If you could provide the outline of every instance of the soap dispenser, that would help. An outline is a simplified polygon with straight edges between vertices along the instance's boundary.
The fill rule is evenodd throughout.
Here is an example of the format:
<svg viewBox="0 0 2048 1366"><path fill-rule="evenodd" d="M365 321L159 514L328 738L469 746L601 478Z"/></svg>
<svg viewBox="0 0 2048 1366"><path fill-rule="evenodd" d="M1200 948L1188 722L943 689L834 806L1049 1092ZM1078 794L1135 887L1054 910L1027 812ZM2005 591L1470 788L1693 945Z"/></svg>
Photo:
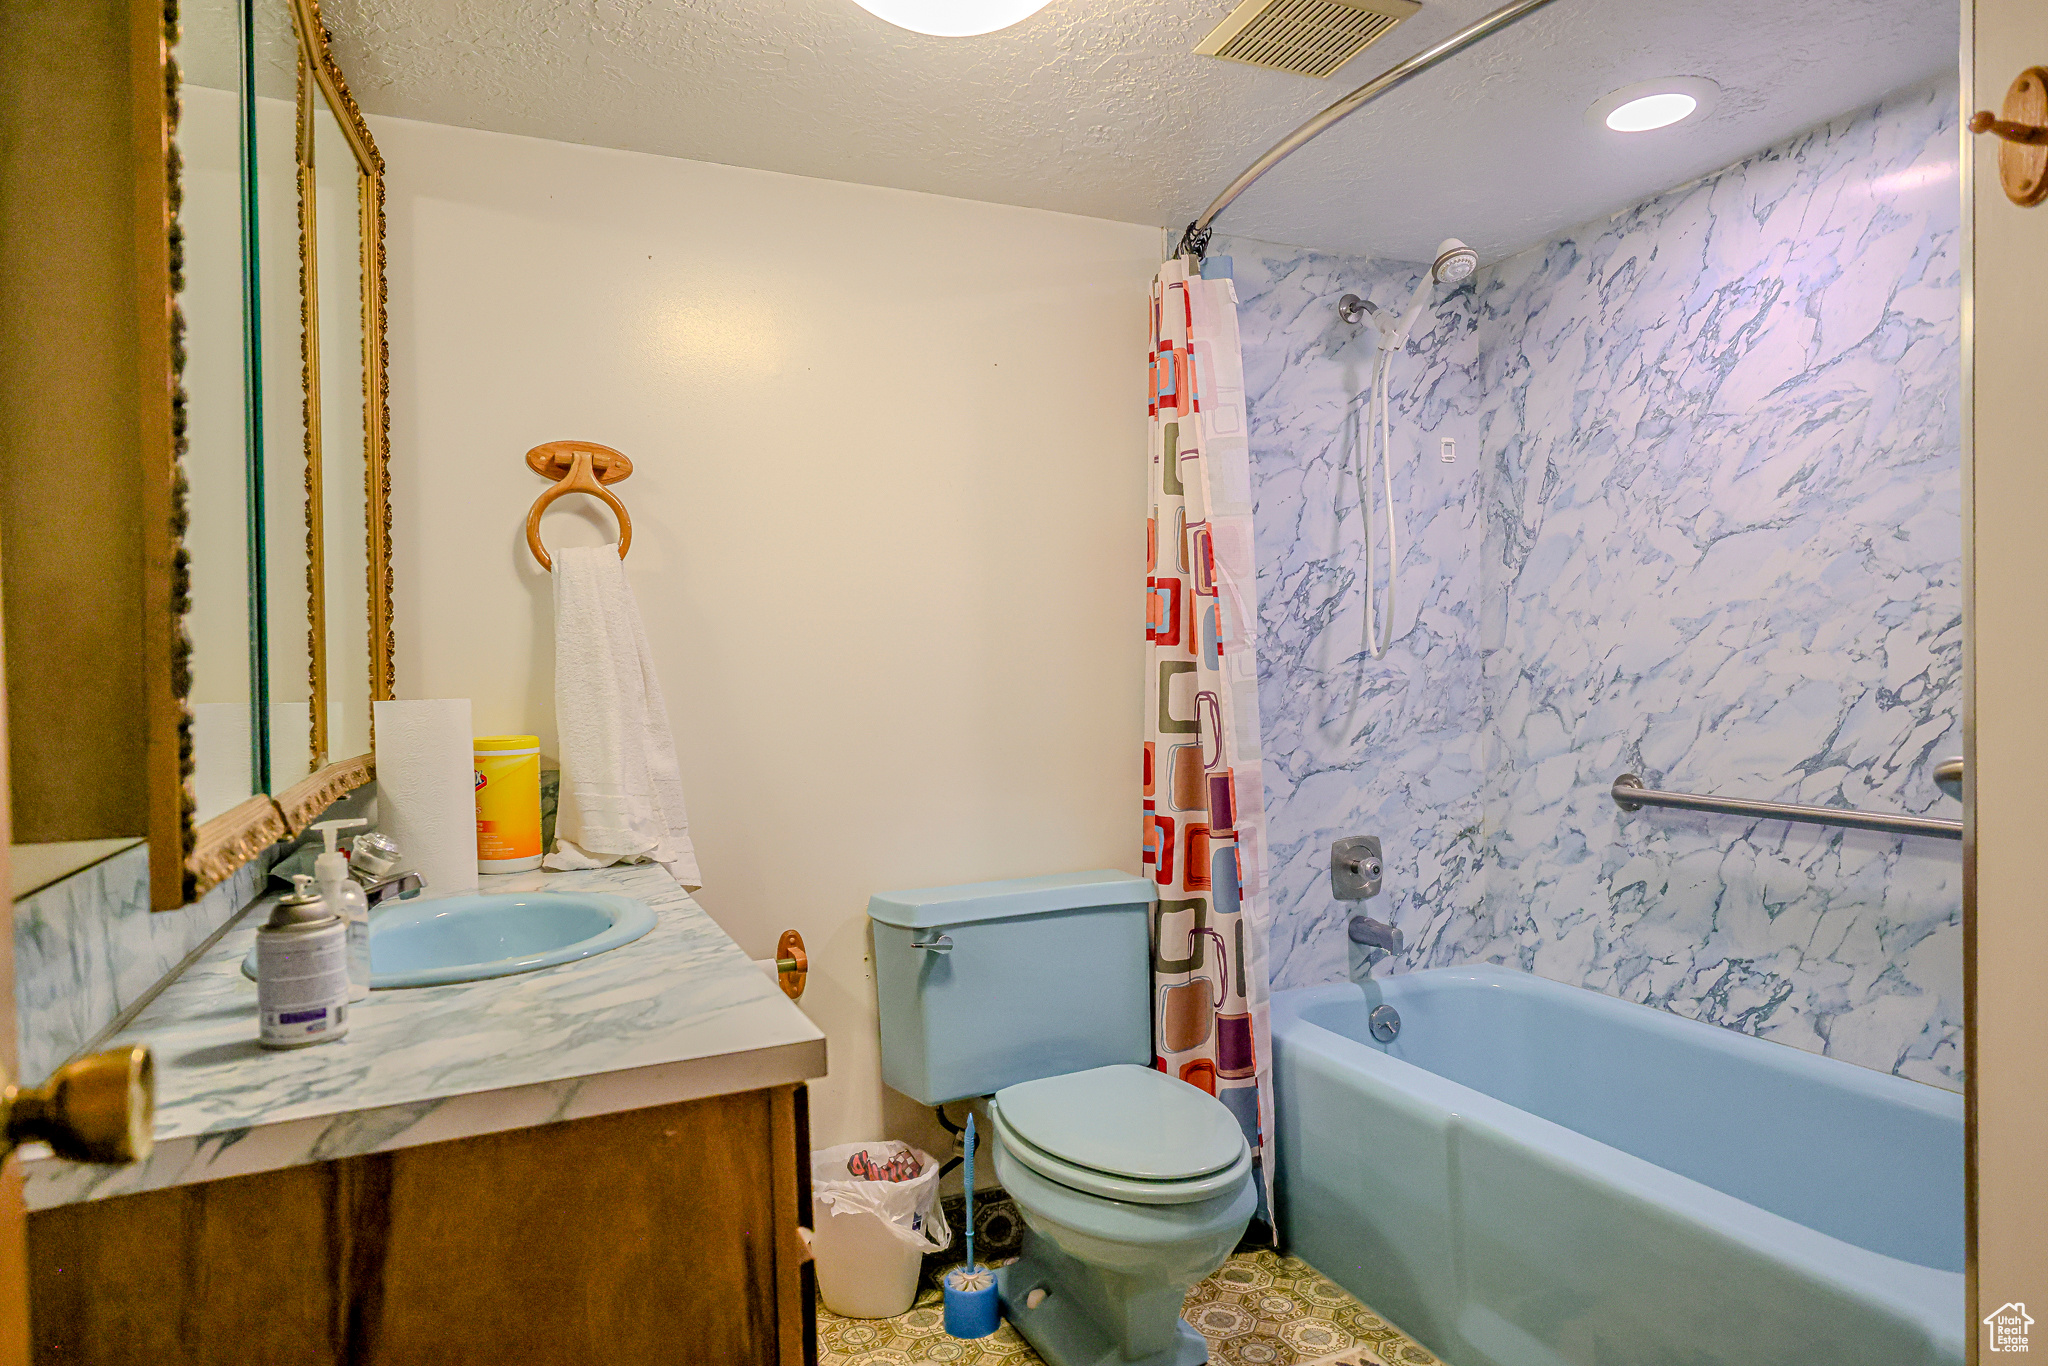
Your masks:
<svg viewBox="0 0 2048 1366"><path fill-rule="evenodd" d="M337 839L342 830L369 825L365 818L324 821L311 827L325 838L325 851L316 859L314 876L329 912L340 917L346 927L349 998L352 1002L366 999L370 993L371 973L369 903L360 885L350 876L348 859L338 848Z"/></svg>

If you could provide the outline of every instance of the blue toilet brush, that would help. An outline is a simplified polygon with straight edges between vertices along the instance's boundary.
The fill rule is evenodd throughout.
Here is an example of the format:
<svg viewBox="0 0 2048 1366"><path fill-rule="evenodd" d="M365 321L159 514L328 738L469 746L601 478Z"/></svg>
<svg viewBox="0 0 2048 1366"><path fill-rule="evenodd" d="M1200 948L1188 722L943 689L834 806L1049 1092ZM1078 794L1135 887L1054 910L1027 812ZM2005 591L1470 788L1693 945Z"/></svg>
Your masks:
<svg viewBox="0 0 2048 1366"><path fill-rule="evenodd" d="M965 1244L965 1265L947 1273L942 1284L944 1328L955 1339L980 1339L994 1333L999 1325L998 1289L994 1272L977 1264L974 1258L974 1206L975 1120L970 1112L965 1128L963 1169Z"/></svg>

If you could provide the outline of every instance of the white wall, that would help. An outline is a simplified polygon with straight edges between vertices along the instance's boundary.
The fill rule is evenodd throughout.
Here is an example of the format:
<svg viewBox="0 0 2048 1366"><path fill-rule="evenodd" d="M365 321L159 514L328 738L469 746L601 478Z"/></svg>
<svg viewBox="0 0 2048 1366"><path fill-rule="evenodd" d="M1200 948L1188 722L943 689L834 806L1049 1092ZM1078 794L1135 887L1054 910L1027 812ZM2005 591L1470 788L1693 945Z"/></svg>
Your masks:
<svg viewBox="0 0 2048 1366"><path fill-rule="evenodd" d="M1137 869L1146 290L1162 241L1153 228L389 119L371 121L388 166L398 688L402 697L470 696L479 733L553 729L550 586L523 544L524 515L545 485L522 464L525 450L548 439L589 438L628 453L636 470L617 490L634 518L630 573L662 669L706 885L700 900L753 957L767 956L784 927L802 931L815 965L804 1007L828 1033L832 1075L813 1090L816 1141L933 1134L922 1113L880 1085L864 902L876 890L1095 867ZM592 501L547 516L550 547L610 539L608 515Z"/></svg>

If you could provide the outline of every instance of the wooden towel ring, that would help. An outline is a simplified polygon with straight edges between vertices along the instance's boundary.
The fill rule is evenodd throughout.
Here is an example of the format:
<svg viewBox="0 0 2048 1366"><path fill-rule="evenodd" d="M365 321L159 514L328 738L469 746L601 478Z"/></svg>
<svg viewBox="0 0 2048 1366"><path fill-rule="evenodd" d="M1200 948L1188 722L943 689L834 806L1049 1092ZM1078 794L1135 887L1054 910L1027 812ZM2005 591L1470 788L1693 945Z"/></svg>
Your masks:
<svg viewBox="0 0 2048 1366"><path fill-rule="evenodd" d="M542 514L550 504L570 492L591 494L607 504L615 514L619 527L618 554L624 559L630 546L632 530L629 514L621 501L603 486L629 478L633 468L631 460L619 451L590 442L563 440L534 447L525 455L526 463L536 473L557 481L534 502L527 519L526 534L529 548L542 567L551 571L553 563L541 540L539 531Z"/></svg>

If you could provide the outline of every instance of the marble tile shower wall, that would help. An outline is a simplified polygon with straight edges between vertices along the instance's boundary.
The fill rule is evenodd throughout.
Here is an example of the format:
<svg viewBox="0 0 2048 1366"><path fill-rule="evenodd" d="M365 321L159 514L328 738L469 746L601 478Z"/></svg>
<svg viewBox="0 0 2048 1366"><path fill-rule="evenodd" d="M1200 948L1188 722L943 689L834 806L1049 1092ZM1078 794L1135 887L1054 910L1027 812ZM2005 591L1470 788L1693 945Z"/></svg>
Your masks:
<svg viewBox="0 0 2048 1366"><path fill-rule="evenodd" d="M1958 816L1927 776L1934 760L1960 750L1960 278L1954 82L1921 86L1491 268L1438 304L1395 373L1396 494L1403 528L1400 639L1384 661L1360 660L1360 554L1351 399L1364 390L1370 348L1333 310L1347 288L1390 303L1412 285L1416 269L1234 242L1250 390L1261 571L1262 671L1278 986L1342 979L1347 913L1327 896L1327 841L1343 833L1378 833L1387 841L1389 894L1373 906L1407 933L1406 968L1490 960L1950 1088L1960 1087L1960 852L1952 843L1668 813L1620 814L1606 789L1622 770L1671 788Z"/></svg>
<svg viewBox="0 0 2048 1366"><path fill-rule="evenodd" d="M1393 371L1390 403L1402 569L1393 617L1396 640L1379 662L1363 656L1365 540L1359 508L1359 453L1368 418L1373 347L1362 328L1340 322L1334 303L1346 291L1398 309L1420 275L1415 268L1232 242L1247 382L1259 566L1260 687L1274 926L1272 961L1276 987L1341 980L1346 967L1345 910L1328 895L1328 843L1342 833L1377 833L1388 852L1387 891L1372 911L1405 927L1415 963L1438 960L1420 936L1436 922L1468 924L1483 911L1483 784L1487 768L1480 640L1486 499L1479 452L1484 355L1473 291L1442 295ZM1459 443L1453 464L1424 451L1447 437Z"/></svg>

